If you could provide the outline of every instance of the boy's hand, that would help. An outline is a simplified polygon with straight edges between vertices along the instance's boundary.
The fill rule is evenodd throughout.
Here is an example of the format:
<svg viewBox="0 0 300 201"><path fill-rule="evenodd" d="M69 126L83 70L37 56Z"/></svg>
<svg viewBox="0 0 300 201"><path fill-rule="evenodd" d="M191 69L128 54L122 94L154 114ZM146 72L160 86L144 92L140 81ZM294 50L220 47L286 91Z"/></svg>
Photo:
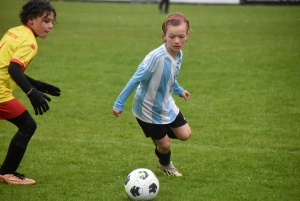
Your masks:
<svg viewBox="0 0 300 201"><path fill-rule="evenodd" d="M118 110L117 110L113 108L113 114L117 117L119 117L121 115L122 111Z"/></svg>
<svg viewBox="0 0 300 201"><path fill-rule="evenodd" d="M181 96L183 98L185 99L183 100L188 100L190 97L190 93L188 91L184 90Z"/></svg>
<svg viewBox="0 0 300 201"><path fill-rule="evenodd" d="M47 101L49 102L52 100L49 97L39 91L38 91L34 88L32 88L28 93L27 95L30 100L33 107L35 111L35 115L41 114L39 115L41 115L46 112L49 108Z"/></svg>
<svg viewBox="0 0 300 201"><path fill-rule="evenodd" d="M60 94L61 90L57 87L47 83L39 81L36 82L38 83L35 83L34 87L38 90L44 93L51 94L49 95L56 96L60 96Z"/></svg>

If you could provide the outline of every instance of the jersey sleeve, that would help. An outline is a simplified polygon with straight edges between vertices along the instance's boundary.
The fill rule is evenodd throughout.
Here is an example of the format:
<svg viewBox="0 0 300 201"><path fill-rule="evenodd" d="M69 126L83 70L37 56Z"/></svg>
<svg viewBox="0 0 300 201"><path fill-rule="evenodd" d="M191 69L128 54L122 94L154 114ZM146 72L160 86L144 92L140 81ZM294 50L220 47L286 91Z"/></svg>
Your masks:
<svg viewBox="0 0 300 201"><path fill-rule="evenodd" d="M138 70L135 73L131 78L122 91L118 97L115 103L113 108L117 109L118 110L123 111L125 104L126 101L131 94L136 88L139 84L139 83L149 79L153 73L139 66Z"/></svg>
<svg viewBox="0 0 300 201"><path fill-rule="evenodd" d="M22 68L23 73L27 67L32 60L35 56L37 52L37 46L35 43L31 43L27 41L24 41L17 49L14 53L12 57L11 62L13 62L18 63Z"/></svg>
<svg viewBox="0 0 300 201"><path fill-rule="evenodd" d="M157 59L153 59L155 58L152 56L147 55L144 60L143 60L134 74L124 88L118 97L113 107L113 108L118 110L123 111L125 104L126 101L131 94L141 82L147 82L151 77L152 76L154 67L156 64Z"/></svg>
<svg viewBox="0 0 300 201"><path fill-rule="evenodd" d="M173 93L177 95L182 95L182 94L184 90L178 83L176 79L174 85L174 89Z"/></svg>
<svg viewBox="0 0 300 201"><path fill-rule="evenodd" d="M127 99L135 89L138 85L140 83L136 80L132 78L131 78L122 91L118 97L113 107L113 108L118 110L123 111L125 104L125 103Z"/></svg>

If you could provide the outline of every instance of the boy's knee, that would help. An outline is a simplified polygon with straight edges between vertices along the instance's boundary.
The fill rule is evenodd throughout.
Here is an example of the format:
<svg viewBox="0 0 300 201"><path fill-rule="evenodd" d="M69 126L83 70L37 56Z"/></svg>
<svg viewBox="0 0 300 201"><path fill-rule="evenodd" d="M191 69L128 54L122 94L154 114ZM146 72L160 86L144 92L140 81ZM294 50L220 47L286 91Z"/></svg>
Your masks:
<svg viewBox="0 0 300 201"><path fill-rule="evenodd" d="M182 136L181 134L180 137L178 139L182 141L184 141L188 140L191 136L192 133L190 129L189 131L185 132Z"/></svg>
<svg viewBox="0 0 300 201"><path fill-rule="evenodd" d="M20 132L30 136L31 137L33 135L37 128L37 123L32 119L30 120L29 120L21 127L19 129Z"/></svg>
<svg viewBox="0 0 300 201"><path fill-rule="evenodd" d="M171 146L171 142L169 141L165 141L162 143L157 143L157 149L162 153L164 153L168 152Z"/></svg>
<svg viewBox="0 0 300 201"><path fill-rule="evenodd" d="M34 121L32 121L29 125L29 127L33 132L34 133L37 128L37 123Z"/></svg>

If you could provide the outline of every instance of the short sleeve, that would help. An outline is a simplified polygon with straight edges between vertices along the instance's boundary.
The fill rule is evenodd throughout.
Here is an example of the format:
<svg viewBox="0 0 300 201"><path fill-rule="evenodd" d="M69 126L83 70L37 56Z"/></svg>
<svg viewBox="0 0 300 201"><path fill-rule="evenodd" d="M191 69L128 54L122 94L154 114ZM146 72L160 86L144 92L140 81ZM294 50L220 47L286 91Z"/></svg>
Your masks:
<svg viewBox="0 0 300 201"><path fill-rule="evenodd" d="M24 71L35 56L37 52L37 48L38 48L36 43L31 43L27 41L24 41L23 43L18 46L16 51L14 53L12 57L11 62L14 62L19 64L20 65L21 65L23 71Z"/></svg>

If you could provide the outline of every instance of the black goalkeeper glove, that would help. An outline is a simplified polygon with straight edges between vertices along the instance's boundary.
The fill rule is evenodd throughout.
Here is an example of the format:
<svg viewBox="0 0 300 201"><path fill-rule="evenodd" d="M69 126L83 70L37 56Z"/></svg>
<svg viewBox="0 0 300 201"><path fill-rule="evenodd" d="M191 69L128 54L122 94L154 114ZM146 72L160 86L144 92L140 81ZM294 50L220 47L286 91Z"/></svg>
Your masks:
<svg viewBox="0 0 300 201"><path fill-rule="evenodd" d="M35 86L37 90L41 91L41 92L49 94L53 96L60 96L60 94L61 90L57 87L50 84L39 81L36 82L39 83Z"/></svg>
<svg viewBox="0 0 300 201"><path fill-rule="evenodd" d="M46 112L49 108L47 101L49 102L52 100L49 97L39 91L34 88L33 88L28 92L27 96L28 96L35 111L35 115L41 114L39 115L41 115Z"/></svg>
<svg viewBox="0 0 300 201"><path fill-rule="evenodd" d="M37 80L35 80L26 75L25 76L26 78L38 91L49 94L53 96L60 96L60 94L61 90L57 87L47 83Z"/></svg>

